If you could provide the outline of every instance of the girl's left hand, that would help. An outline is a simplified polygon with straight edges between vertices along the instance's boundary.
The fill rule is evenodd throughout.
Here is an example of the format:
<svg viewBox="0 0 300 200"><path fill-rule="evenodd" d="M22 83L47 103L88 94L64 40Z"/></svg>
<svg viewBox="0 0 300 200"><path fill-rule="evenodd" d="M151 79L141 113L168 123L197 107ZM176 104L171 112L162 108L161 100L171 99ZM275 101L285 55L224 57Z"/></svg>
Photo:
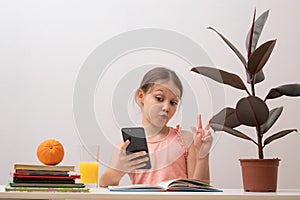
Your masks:
<svg viewBox="0 0 300 200"><path fill-rule="evenodd" d="M198 123L198 128L196 129L195 127L191 127L194 137L194 145L196 150L199 154L199 159L202 159L208 155L213 141L213 139L209 130L210 126L209 123L208 123L203 130L202 126L202 122L201 115L200 113L197 117Z"/></svg>

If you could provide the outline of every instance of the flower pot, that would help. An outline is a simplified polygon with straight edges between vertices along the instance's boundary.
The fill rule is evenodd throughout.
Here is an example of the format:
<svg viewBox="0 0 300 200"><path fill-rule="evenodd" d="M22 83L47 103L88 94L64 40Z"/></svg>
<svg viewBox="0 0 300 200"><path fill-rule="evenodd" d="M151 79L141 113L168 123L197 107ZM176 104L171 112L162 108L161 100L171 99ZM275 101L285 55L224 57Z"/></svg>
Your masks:
<svg viewBox="0 0 300 200"><path fill-rule="evenodd" d="M280 159L276 158L277 159L240 159L241 168L242 172L242 176L244 191L247 192L275 192L277 188L277 180L278 168Z"/></svg>

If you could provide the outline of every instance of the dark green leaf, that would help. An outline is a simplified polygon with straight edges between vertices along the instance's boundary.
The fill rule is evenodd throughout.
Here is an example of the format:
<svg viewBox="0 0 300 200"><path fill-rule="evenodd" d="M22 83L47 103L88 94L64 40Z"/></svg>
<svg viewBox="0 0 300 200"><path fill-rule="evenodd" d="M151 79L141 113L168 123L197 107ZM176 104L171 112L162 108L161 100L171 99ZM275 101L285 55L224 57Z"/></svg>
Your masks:
<svg viewBox="0 0 300 200"><path fill-rule="evenodd" d="M236 112L238 120L243 124L249 126L253 126L258 127L263 124L267 121L269 115L269 111L267 106L264 101L263 102L260 98L253 96L248 96L250 97L246 97L239 100L236 106Z"/></svg>
<svg viewBox="0 0 300 200"><path fill-rule="evenodd" d="M280 97L284 95L286 96L295 97L300 96L300 84L296 83L297 84L288 84L280 86L276 88L272 88L269 92L267 96L265 98L265 102L268 99L272 99Z"/></svg>
<svg viewBox="0 0 300 200"><path fill-rule="evenodd" d="M248 60L251 54L251 48L253 37L254 28L256 13L256 8L254 11L254 14L251 29L250 27L250 32L248 44L249 48L247 50L248 56Z"/></svg>
<svg viewBox="0 0 300 200"><path fill-rule="evenodd" d="M263 44L254 51L251 55L248 61L248 72L253 75L257 73L262 70L269 58L275 46L276 42L276 40L271 40Z"/></svg>
<svg viewBox="0 0 300 200"><path fill-rule="evenodd" d="M255 22L254 27L253 36L252 38L251 53L255 50L259 39L264 26L269 14L269 10L267 10L259 16ZM246 50L250 49L248 48L250 32L251 31L250 29L247 35L246 42Z"/></svg>
<svg viewBox="0 0 300 200"><path fill-rule="evenodd" d="M201 74L214 80L220 83L226 84L239 89L248 91L247 90L246 87L240 77L234 74L218 69L210 67L195 67L190 70L196 73Z"/></svg>
<svg viewBox="0 0 300 200"><path fill-rule="evenodd" d="M251 50L250 54L252 54L256 48L257 44L264 26L269 14L269 10L268 10L261 14L255 22L254 25L254 27L251 45ZM259 83L265 80L265 76L264 75L263 70L259 70L261 71L257 72L254 78L254 84ZM246 49L249 53L249 39L251 31L252 30L249 30L246 40ZM247 83L251 84L250 77L250 76L246 70L247 82Z"/></svg>
<svg viewBox="0 0 300 200"><path fill-rule="evenodd" d="M210 29L217 33L223 40L234 52L238 57L243 64L246 70L247 70L247 66L246 59L244 57L236 47L226 38L220 33L218 31L211 27L208 27L208 29Z"/></svg>
<svg viewBox="0 0 300 200"><path fill-rule="evenodd" d="M220 112L213 116L213 117L210 121L210 123L214 123L226 126L226 127L233 128L238 126L242 124L238 121L235 110L234 108L227 107L223 109Z"/></svg>
<svg viewBox="0 0 300 200"><path fill-rule="evenodd" d="M291 129L289 130L284 130L279 132L275 134L270 136L271 137L266 138L264 142L264 146L265 146L275 140L283 137L287 135L292 132L296 131L297 133L297 129Z"/></svg>
<svg viewBox="0 0 300 200"><path fill-rule="evenodd" d="M260 133L263 134L267 132L273 125L277 120L281 114L283 110L283 107L277 107L279 108L275 108L270 111L269 114L268 121L267 119L266 123L262 124L260 127Z"/></svg>
<svg viewBox="0 0 300 200"><path fill-rule="evenodd" d="M243 133L237 130L227 127L224 126L219 124L211 123L210 125L213 130L216 131L224 131L234 136L247 140L254 142L256 144L257 144L254 140Z"/></svg>

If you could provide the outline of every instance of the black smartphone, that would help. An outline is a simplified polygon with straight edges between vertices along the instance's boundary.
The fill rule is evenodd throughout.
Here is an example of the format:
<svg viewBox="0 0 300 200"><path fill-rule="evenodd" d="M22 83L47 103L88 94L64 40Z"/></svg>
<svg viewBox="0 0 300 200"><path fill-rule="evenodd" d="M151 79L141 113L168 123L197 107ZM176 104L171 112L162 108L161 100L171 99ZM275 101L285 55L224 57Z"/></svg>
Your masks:
<svg viewBox="0 0 300 200"><path fill-rule="evenodd" d="M130 143L126 149L126 153L129 154L141 151L143 151L148 152L146 153L148 154L144 155L149 158L145 166L138 169L150 169L151 167L151 165L149 153L147 142L145 132L143 127L131 127L127 128L122 128L121 130L124 142L129 139ZM145 156L141 156L142 157L137 157L140 158Z"/></svg>

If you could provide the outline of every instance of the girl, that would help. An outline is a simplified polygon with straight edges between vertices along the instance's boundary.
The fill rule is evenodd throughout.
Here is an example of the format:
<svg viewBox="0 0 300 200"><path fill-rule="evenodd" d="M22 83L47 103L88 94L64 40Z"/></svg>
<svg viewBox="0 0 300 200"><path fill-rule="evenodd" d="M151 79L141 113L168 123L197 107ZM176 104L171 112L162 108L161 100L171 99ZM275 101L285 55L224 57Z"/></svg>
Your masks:
<svg viewBox="0 0 300 200"><path fill-rule="evenodd" d="M187 131L180 130L179 124L175 129L166 125L176 112L183 90L181 82L176 73L166 68L158 67L147 72L144 76L140 86L136 93L135 98L141 109L142 115L142 125L145 129L152 168L148 170L143 170L137 169L144 166L148 158L144 156L147 152L138 152L127 155L125 150L129 144L129 140L119 143L116 149L112 154L110 164L106 171L102 175L100 179L100 186L105 187L109 185L118 185L120 180L125 174L129 174L132 184L157 184L163 181L180 178L193 178L210 183L209 168L209 152L212 142L212 138L209 129L209 123L204 129L202 128L201 115L198 116L198 128L192 127L193 134Z"/></svg>

